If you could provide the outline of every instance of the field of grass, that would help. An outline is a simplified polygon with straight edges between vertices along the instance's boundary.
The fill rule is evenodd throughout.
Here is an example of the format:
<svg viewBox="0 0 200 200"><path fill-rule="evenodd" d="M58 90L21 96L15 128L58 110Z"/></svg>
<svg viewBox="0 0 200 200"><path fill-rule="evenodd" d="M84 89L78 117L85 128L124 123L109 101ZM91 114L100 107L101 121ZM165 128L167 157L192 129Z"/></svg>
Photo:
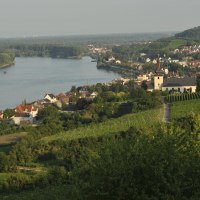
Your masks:
<svg viewBox="0 0 200 200"><path fill-rule="evenodd" d="M163 118L163 107L155 109L154 109L133 114L129 114L115 119L110 119L102 123L96 124L92 124L85 127L78 128L70 131L64 132L48 137L42 138L42 142L46 143L57 140L62 140L66 141L87 137L94 137L115 133L121 131L125 131L129 128L134 126L134 127L147 129L152 126L156 124L157 122L161 122Z"/></svg>
<svg viewBox="0 0 200 200"><path fill-rule="evenodd" d="M27 191L18 193L8 194L4 194L0 195L0 199L3 200L69 200L69 189L68 187L64 185L65 186L52 186L45 188L37 189L33 191Z"/></svg>
<svg viewBox="0 0 200 200"><path fill-rule="evenodd" d="M170 117L172 120L178 118L183 117L187 115L192 112L195 113L200 113L200 99L196 99L194 100L182 101L173 103L170 108L171 112L170 113Z"/></svg>

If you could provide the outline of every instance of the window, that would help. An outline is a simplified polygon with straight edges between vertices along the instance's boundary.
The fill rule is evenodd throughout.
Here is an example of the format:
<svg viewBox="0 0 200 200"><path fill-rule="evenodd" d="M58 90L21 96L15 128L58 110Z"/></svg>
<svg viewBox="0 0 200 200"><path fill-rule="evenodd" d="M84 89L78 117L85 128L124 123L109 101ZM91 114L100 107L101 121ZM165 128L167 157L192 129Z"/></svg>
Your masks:
<svg viewBox="0 0 200 200"><path fill-rule="evenodd" d="M180 92L180 88L178 88L178 92Z"/></svg>

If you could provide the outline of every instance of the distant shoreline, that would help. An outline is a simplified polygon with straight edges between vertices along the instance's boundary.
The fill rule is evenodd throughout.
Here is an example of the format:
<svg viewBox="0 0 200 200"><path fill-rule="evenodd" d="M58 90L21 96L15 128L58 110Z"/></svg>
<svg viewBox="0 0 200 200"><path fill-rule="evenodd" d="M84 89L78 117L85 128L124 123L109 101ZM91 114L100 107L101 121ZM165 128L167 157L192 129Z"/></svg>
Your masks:
<svg viewBox="0 0 200 200"><path fill-rule="evenodd" d="M0 65L0 69L6 68L11 66L15 64L14 62L9 64Z"/></svg>

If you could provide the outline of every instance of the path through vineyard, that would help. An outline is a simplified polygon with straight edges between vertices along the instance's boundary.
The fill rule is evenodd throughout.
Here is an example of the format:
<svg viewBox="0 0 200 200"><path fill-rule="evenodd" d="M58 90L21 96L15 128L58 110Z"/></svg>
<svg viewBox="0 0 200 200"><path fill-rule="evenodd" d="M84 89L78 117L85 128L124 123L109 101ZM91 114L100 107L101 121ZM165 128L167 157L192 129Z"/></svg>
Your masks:
<svg viewBox="0 0 200 200"><path fill-rule="evenodd" d="M164 106L164 113L163 120L165 123L169 123L170 121L170 108L169 104L164 101L164 97L162 97L162 101Z"/></svg>

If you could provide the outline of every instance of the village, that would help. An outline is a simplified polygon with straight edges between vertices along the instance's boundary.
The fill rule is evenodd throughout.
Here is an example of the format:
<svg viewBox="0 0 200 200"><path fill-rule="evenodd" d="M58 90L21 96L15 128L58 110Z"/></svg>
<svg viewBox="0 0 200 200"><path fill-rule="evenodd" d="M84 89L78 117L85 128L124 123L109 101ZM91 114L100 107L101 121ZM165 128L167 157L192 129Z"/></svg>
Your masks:
<svg viewBox="0 0 200 200"><path fill-rule="evenodd" d="M91 44L87 46L90 50L90 54L93 58L92 62L97 62L97 67L99 58L104 63L106 63L106 67L111 67L111 71L117 69L117 67L122 67L121 70L129 69L129 76L122 76L122 78L116 79L108 83L102 84L111 87L116 84L126 85L130 82L133 82L134 87L143 89L148 92L159 91L167 93L193 93L197 91L197 82L196 78L200 73L200 60L197 59L200 51L200 45L182 46L171 51L174 58L168 57L164 54L163 56L158 55L158 56L150 59L146 53L140 53L138 60L143 62L133 61L133 59L126 60L126 64L113 52L111 48L105 47L97 47ZM40 111L48 107L54 107L61 112L72 113L76 111L77 109L76 105L81 101L89 103L93 102L99 94L99 91L95 90L93 85L87 85L76 88L74 85L70 91L56 94L45 94L43 98L32 103L28 103L24 102L20 104L14 109L5 109L9 111L9 115L4 113L8 111L0 111L0 120L6 122L17 125L30 125L37 124L37 116ZM193 69L192 73L185 74L180 72L185 71L189 72ZM179 60L177 55L182 56Z"/></svg>
<svg viewBox="0 0 200 200"><path fill-rule="evenodd" d="M56 95L52 94L45 94L43 99L30 103L25 102L17 106L13 111L13 115L9 117L4 116L4 112L2 110L0 113L0 121L6 121L12 124L19 125L23 125L38 124L36 119L38 112L48 107L55 107L61 112L72 113L77 110L76 106L79 102L84 101L88 103L93 102L99 93L95 90L93 85L89 86L84 86L76 88L74 85L70 91L65 93L60 93ZM142 88L148 92L159 91L167 93L194 93L197 89L197 85L196 76L188 77L183 77L176 75L170 75L167 68L161 68L160 63L160 59L157 59L156 67L157 65L156 72L152 72L138 75L137 78L121 78L110 81L112 82L101 84L110 87L114 86L117 84L124 86L130 82L134 82L134 87L138 88Z"/></svg>

